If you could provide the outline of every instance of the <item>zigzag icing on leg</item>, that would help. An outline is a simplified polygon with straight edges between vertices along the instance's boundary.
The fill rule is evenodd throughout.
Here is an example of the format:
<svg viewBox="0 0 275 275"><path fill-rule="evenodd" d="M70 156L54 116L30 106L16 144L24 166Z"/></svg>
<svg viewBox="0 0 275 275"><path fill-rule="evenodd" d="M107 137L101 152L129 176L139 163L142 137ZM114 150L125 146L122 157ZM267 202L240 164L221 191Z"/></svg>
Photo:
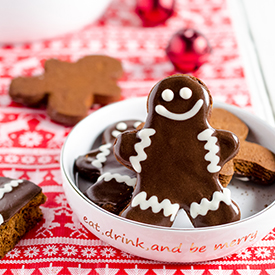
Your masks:
<svg viewBox="0 0 275 275"><path fill-rule="evenodd" d="M145 210L151 207L153 213L157 213L163 210L163 213L165 217L171 216L170 219L171 223L175 219L176 215L177 214L180 207L177 203L172 204L170 200L169 199L165 199L160 203L158 202L158 198L155 196L151 196L148 200L146 199L147 195L146 191L142 191L133 198L131 205L133 207L140 206L141 210Z"/></svg>
<svg viewBox="0 0 275 275"><path fill-rule="evenodd" d="M109 181L113 179L114 179L119 183L124 183L131 187L134 187L136 183L136 178L131 178L131 177L127 175L123 175L116 173L113 174L109 172L106 172L99 177L97 181L106 180L104 181Z"/></svg>
<svg viewBox="0 0 275 275"><path fill-rule="evenodd" d="M107 160L106 158L110 153L109 147L110 149L112 145L111 143L106 143L108 144L105 144L99 147L99 149L101 152L96 155L96 159L92 161L92 165L98 168L102 168L102 163L103 163Z"/></svg>
<svg viewBox="0 0 275 275"><path fill-rule="evenodd" d="M206 141L204 148L209 151L205 156L205 160L210 161L210 164L207 166L207 170L211 173L215 173L220 171L221 167L221 166L216 165L218 164L220 160L219 156L217 156L217 154L219 151L220 150L218 145L216 144L218 140L217 137L213 137L212 134L215 132L211 129L207 129L203 131L198 135L198 140L202 141Z"/></svg>
<svg viewBox="0 0 275 275"><path fill-rule="evenodd" d="M145 128L147 129L143 129L138 132L138 135L141 140L140 142L136 143L134 147L136 152L137 152L137 156L131 156L129 159L132 166L134 170L138 173L142 172L141 171L141 167L140 162L145 160L147 159L147 155L144 150L146 148L150 146L151 145L151 141L150 136L154 135L156 132L155 130L150 128Z"/></svg>
<svg viewBox="0 0 275 275"><path fill-rule="evenodd" d="M222 201L228 205L232 205L231 196L231 191L227 188L225 188L221 191L223 192L217 191L216 190L213 194L212 199L211 201L207 200L209 199L203 198L199 204L197 202L193 202L190 207L190 214L193 219L194 219L199 215L205 216L208 212L209 210L216 211L219 207L221 201L222 203Z"/></svg>

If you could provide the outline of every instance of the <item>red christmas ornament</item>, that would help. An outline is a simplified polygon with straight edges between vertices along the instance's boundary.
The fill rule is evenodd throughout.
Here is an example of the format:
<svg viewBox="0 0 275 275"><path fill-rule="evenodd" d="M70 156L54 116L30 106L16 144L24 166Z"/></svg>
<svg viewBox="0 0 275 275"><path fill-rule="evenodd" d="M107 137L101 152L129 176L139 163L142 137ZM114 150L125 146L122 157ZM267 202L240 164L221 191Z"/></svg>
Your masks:
<svg viewBox="0 0 275 275"><path fill-rule="evenodd" d="M175 0L137 0L135 10L138 15L141 19L144 27L153 27L165 22L173 13L174 12Z"/></svg>
<svg viewBox="0 0 275 275"><path fill-rule="evenodd" d="M181 30L174 34L169 43L166 49L166 52L168 57L178 72L186 73L195 71L203 64L207 61L209 56L211 52L211 47L206 37L197 31L193 29L189 28L184 28L186 29Z"/></svg>

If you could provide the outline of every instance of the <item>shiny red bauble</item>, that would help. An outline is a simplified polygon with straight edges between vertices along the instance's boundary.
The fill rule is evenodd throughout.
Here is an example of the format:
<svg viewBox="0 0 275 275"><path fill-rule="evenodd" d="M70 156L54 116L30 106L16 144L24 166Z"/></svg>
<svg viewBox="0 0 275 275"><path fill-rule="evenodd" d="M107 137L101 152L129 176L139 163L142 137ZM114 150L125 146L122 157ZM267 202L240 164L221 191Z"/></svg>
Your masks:
<svg viewBox="0 0 275 275"><path fill-rule="evenodd" d="M171 16L172 16L173 12L174 12L175 0L137 0L136 2L136 6L135 10L138 15L142 21L144 27L153 27L163 23Z"/></svg>
<svg viewBox="0 0 275 275"><path fill-rule="evenodd" d="M166 53L168 57L174 66L177 71L183 73L187 73L196 71L201 65L208 61L209 56L211 52L211 47L206 37L197 31L190 28L186 28L179 31L173 35L166 49Z"/></svg>

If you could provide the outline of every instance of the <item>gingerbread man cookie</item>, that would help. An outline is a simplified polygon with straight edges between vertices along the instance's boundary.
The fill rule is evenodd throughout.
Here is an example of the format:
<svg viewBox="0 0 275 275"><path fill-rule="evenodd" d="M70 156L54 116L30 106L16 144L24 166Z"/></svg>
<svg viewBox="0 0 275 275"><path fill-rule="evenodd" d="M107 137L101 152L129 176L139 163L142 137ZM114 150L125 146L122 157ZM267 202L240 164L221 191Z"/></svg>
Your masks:
<svg viewBox="0 0 275 275"><path fill-rule="evenodd" d="M91 151L87 154L79 157L75 162L75 170L79 175L93 183L84 193L90 200L105 209L116 214L118 214L128 203L132 195L133 189L136 183L136 173L128 169L117 161L113 153L113 142L118 135L127 130L132 130L138 128L140 121L134 120L129 120L125 121L121 121L113 124L106 129L103 134L103 144L98 148Z"/></svg>
<svg viewBox="0 0 275 275"><path fill-rule="evenodd" d="M120 61L107 56L93 56L87 56L80 59L76 62L72 63L52 59L45 61L45 71L43 75L30 77L20 77L13 79L10 85L9 93L12 99L16 102L21 103L27 106L37 106L46 101L47 101L47 112L51 119L62 124L70 126L75 124L87 115L89 109L93 103L106 104L116 101L120 99L120 89L115 82L122 76L123 72Z"/></svg>
<svg viewBox="0 0 275 275"><path fill-rule="evenodd" d="M240 210L232 200L230 190L222 187L218 179L219 172L225 163L237 154L239 143L237 137L230 132L212 128L207 121L212 105L212 100L207 87L197 78L186 75L175 75L164 79L155 85L149 94L147 106L148 114L143 128L138 131L129 131L119 135L114 145L114 151L118 161L137 172L137 181L130 204L121 212L120 216L140 222L164 226L171 226L179 210L184 209L195 227L217 225L240 220Z"/></svg>

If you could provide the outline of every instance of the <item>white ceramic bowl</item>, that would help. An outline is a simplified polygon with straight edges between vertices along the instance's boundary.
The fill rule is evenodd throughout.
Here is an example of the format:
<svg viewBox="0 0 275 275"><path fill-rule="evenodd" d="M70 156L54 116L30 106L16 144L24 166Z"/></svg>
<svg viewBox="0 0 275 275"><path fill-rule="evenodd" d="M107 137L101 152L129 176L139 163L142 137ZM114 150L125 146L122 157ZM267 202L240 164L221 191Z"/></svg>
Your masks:
<svg viewBox="0 0 275 275"><path fill-rule="evenodd" d="M105 211L87 199L76 186L74 182L73 169L74 160L80 155L85 154L92 146L96 138L109 124L126 119L137 119L144 120L146 116L146 98L141 97L123 101L106 106L93 113L81 121L73 128L64 144L61 155L61 168L65 193L71 207L83 225L100 239L121 250L149 259L172 262L193 262L211 260L231 254L252 245L263 237L273 229L275 225L274 217L275 213L275 185L267 186L260 186L252 183L239 181L235 178L229 185L233 198L238 204L242 213L241 221L229 224L204 228L192 228L182 211L178 216L172 228L168 228L143 224L122 218ZM249 139L261 144L275 152L275 130L256 117L238 108L224 104L216 104L213 106L227 109L243 120L250 127Z"/></svg>
<svg viewBox="0 0 275 275"><path fill-rule="evenodd" d="M78 30L88 24L92 23L101 16L111 1L112 0L100 0L98 1L92 0L24 0L0 0L0 43L28 42L33 40L46 39Z"/></svg>

